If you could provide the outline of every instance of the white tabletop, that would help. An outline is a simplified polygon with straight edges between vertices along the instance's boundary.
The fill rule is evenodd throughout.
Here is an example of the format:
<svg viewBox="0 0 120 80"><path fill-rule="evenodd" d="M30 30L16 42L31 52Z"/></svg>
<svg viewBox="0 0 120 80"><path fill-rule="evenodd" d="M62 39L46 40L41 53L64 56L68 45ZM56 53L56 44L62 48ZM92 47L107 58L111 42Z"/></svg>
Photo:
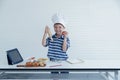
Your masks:
<svg viewBox="0 0 120 80"><path fill-rule="evenodd" d="M65 61L59 62L55 62L47 61L46 65L47 64L45 67L16 67L16 65L0 65L0 69L116 69L120 70L120 60L84 60L84 62L75 64L71 64ZM58 65L56 66L54 68L54 65ZM19 63L22 64L24 63Z"/></svg>

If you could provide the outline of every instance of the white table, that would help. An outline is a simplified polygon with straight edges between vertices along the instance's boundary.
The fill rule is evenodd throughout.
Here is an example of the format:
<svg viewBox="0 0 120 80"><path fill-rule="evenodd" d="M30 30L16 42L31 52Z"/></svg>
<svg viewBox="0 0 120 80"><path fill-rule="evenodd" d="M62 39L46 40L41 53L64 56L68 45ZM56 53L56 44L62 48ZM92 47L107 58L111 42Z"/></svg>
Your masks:
<svg viewBox="0 0 120 80"><path fill-rule="evenodd" d="M16 67L16 65L0 65L0 71L1 75L6 72L9 71L19 71L17 72L24 71L33 71L37 72L42 71L70 71L68 72L73 71L88 71L86 72L91 71L93 71L102 73L105 72L105 74L101 74L106 78L104 79L109 80L108 77L110 77L114 80L119 80L118 77L119 72L118 72L120 69L120 60L84 60L84 61L83 63L75 64L71 64L67 62L64 61L60 63L56 62L52 62L48 61L46 67ZM54 66L52 65L63 65L61 66L51 67L49 66ZM113 77L110 73L109 75L109 72L113 72L114 74L114 75ZM22 62L21 64L23 64Z"/></svg>

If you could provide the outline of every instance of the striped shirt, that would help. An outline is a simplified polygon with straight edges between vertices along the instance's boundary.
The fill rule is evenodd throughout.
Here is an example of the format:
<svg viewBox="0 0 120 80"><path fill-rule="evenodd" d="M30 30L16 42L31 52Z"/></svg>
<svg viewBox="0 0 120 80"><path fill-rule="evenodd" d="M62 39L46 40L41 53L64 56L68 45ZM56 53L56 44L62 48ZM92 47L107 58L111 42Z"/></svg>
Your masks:
<svg viewBox="0 0 120 80"><path fill-rule="evenodd" d="M51 59L60 60L66 60L68 58L68 54L67 56L66 51L63 51L62 48L63 43L64 39L64 36L63 35L59 38L56 37L56 34L52 36L53 40L52 42L50 38L47 38L46 41L46 48L48 45L48 52L47 56ZM67 46L67 50L70 46L70 41L68 37L67 39L67 45L66 43Z"/></svg>

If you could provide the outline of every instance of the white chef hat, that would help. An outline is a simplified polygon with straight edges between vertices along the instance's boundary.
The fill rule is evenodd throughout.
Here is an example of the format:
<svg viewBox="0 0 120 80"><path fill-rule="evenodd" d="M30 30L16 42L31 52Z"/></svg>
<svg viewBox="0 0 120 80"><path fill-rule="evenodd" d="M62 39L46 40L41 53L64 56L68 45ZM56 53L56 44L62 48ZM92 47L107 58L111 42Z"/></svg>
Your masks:
<svg viewBox="0 0 120 80"><path fill-rule="evenodd" d="M52 16L52 21L55 25L55 23L60 23L65 27L66 26L65 21L65 19L63 15L59 13L57 13Z"/></svg>

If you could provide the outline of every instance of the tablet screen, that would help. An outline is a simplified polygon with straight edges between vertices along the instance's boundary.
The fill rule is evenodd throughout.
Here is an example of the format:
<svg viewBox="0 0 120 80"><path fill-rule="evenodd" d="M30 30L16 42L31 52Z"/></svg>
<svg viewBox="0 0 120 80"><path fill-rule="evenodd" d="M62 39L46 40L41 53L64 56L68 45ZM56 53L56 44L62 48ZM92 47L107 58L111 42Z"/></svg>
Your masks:
<svg viewBox="0 0 120 80"><path fill-rule="evenodd" d="M17 48L10 50L7 51L7 56L9 64L16 64L23 61L23 59L19 52Z"/></svg>

